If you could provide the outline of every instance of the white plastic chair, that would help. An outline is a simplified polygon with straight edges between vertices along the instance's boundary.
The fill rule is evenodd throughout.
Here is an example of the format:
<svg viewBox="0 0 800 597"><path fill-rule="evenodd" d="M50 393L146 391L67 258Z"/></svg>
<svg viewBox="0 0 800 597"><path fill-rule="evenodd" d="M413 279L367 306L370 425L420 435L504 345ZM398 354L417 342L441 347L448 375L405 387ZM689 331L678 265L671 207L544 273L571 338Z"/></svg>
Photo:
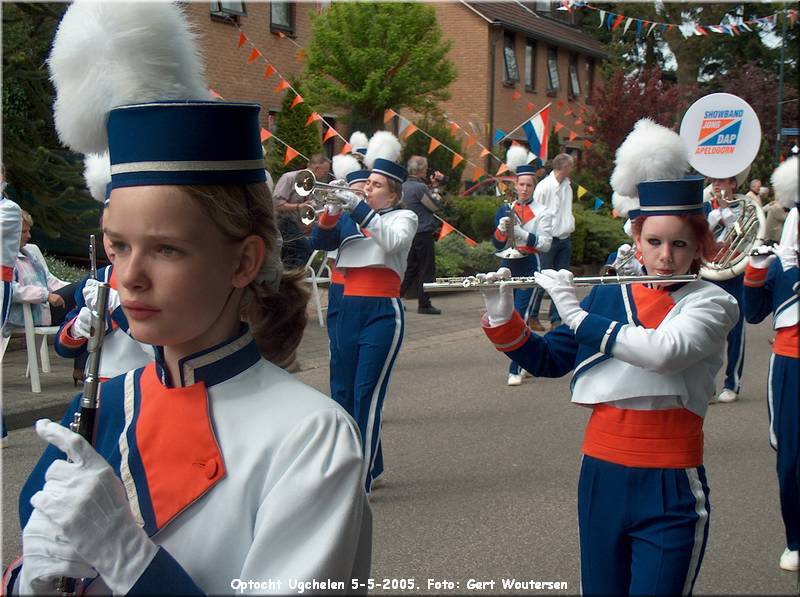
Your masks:
<svg viewBox="0 0 800 597"><path fill-rule="evenodd" d="M330 283L331 273L326 258L327 252L322 250L314 250L305 265L305 270L306 276L303 280L311 285L311 299L317 313L319 323L321 327L325 327L325 320L323 316L323 310L328 308L321 305L319 289L319 285ZM315 268L313 264L318 254L322 255L321 264ZM327 269L327 276L322 275Z"/></svg>
<svg viewBox="0 0 800 597"><path fill-rule="evenodd" d="M23 332L25 337L27 356L27 364L26 377L30 377L32 393L41 393L41 385L39 373L39 359L37 350L41 359L41 372L50 373L49 349L47 343L47 336L57 334L60 326L34 326L31 305L27 303L22 303L24 326ZM2 345L0 349L0 360L3 357L11 336L2 338ZM16 329L14 333L19 333Z"/></svg>

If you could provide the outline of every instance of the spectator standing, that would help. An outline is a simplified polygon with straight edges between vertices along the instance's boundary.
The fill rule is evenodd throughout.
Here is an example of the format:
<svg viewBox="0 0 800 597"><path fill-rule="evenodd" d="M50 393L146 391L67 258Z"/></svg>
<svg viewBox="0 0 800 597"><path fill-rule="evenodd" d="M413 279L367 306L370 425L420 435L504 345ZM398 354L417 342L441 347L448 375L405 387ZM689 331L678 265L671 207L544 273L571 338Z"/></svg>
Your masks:
<svg viewBox="0 0 800 597"><path fill-rule="evenodd" d="M760 205L763 206L762 199L760 193L762 186L762 182L758 179L751 180L749 185L749 189L746 195L751 198Z"/></svg>
<svg viewBox="0 0 800 597"><path fill-rule="evenodd" d="M303 268L312 252L309 237L312 228L302 223L300 219L300 212L308 202L307 198L302 197L295 192L294 187L296 175L302 170L297 170L284 173L275 184L273 195L273 201L278 220L279 229L283 239L281 258L286 269ZM307 167L314 175L317 181L325 183L330 181L331 161L321 154L315 154L309 161Z"/></svg>
<svg viewBox="0 0 800 597"><path fill-rule="evenodd" d="M571 261L571 235L575 229L575 220L572 211L573 193L569 177L574 168L574 158L568 154L562 153L553 158L553 169L550 174L538 183L533 194L534 201L543 205L552 213L553 223L553 240L549 251L540 254L541 269L567 269ZM538 319L538 313L544 293L544 289L536 288L532 311L532 330L538 326L540 331L544 329ZM556 306L551 302L549 317L551 330L561 324L561 319Z"/></svg>
<svg viewBox="0 0 800 597"><path fill-rule="evenodd" d="M434 214L440 207L440 197L435 189L444 178L441 172L437 171L432 174L430 181L426 180L428 165L427 158L414 155L407 161L408 178L403 184L402 192L404 205L417 215L419 224L410 249L405 277L401 287L401 296L405 295L409 289L414 288L418 299L418 313L440 315L442 311L431 304L430 296L423 291L423 283L435 281L435 241L434 236L438 223Z"/></svg>

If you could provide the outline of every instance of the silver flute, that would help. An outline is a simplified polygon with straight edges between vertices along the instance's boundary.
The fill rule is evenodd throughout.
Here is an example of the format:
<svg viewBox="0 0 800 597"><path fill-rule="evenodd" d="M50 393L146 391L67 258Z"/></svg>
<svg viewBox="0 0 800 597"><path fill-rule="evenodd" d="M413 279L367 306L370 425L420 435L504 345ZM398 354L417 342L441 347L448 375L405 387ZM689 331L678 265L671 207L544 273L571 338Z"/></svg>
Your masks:
<svg viewBox="0 0 800 597"><path fill-rule="evenodd" d="M93 445L96 419L99 403L99 369L102 349L106 327L106 314L110 288L109 284L98 279L96 260L96 248L95 235L90 235L89 252L92 278L98 282L97 300L92 312L90 335L87 345L88 356L87 363L87 372L84 383L79 412L75 413L74 419L70 424L70 429L81 436ZM72 596L76 594L77 579L62 577L56 580L56 593L66 596Z"/></svg>
<svg viewBox="0 0 800 597"><path fill-rule="evenodd" d="M463 277L437 278L434 283L423 283L423 290L430 293L439 292L451 292L467 290L482 290L498 288L503 284L516 289L533 288L539 286L533 276L513 277L496 281L487 281L476 275ZM685 283L697 280L699 276L695 274L686 274L684 275L613 275L576 277L572 280L575 286L619 285L645 283Z"/></svg>

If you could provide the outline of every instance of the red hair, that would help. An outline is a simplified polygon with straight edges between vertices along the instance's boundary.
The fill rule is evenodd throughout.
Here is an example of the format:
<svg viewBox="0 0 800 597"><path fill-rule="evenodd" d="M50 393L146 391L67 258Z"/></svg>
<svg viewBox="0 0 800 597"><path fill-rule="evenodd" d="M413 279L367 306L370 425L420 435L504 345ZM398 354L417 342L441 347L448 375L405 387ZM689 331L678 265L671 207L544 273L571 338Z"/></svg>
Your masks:
<svg viewBox="0 0 800 597"><path fill-rule="evenodd" d="M701 259L709 260L713 259L718 250L718 245L710 229L706 218L704 214L699 214L683 215L675 216L688 223L700 251L700 258L694 261L691 268L694 272L699 271L700 263ZM631 221L631 233L634 238L641 236L643 225L648 216L640 216Z"/></svg>

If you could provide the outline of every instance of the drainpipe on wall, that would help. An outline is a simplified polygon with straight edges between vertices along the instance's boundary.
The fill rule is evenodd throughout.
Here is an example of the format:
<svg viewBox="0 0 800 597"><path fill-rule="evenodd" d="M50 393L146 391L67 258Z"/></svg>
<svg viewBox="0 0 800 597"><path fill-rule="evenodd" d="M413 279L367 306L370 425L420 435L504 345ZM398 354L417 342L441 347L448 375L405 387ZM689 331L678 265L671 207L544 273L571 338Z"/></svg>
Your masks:
<svg viewBox="0 0 800 597"><path fill-rule="evenodd" d="M503 38L503 30L499 23L492 23L491 26L494 30L490 36L490 74L489 97L489 130L487 136L486 147L492 148L493 135L495 128L495 118L494 114L495 108L495 90L496 68L496 50L497 42ZM487 155L485 163L487 174L491 174L491 157Z"/></svg>

